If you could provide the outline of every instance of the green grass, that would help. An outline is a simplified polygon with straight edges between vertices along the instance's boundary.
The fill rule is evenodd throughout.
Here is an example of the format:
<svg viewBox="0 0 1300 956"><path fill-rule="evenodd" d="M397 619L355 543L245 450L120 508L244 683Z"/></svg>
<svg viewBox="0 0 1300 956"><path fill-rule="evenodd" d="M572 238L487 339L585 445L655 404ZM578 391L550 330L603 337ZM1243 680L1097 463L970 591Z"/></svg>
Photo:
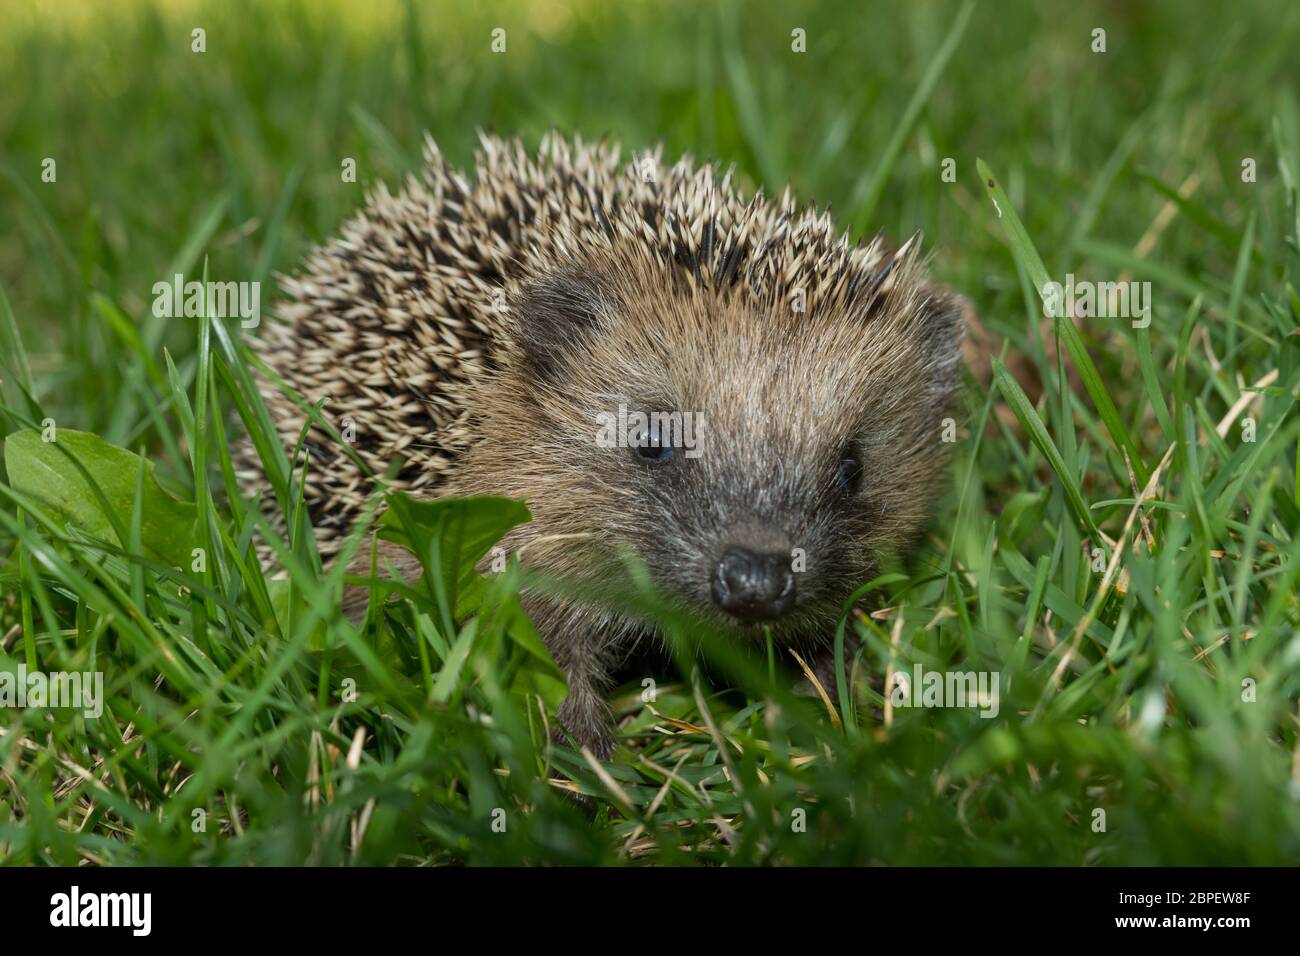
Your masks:
<svg viewBox="0 0 1300 956"><path fill-rule="evenodd" d="M0 3L0 368L6 480L0 481L0 669L103 671L107 709L97 720L66 709L0 709L0 860L10 863L950 863L1095 865L1295 862L1300 856L1300 534L1296 396L1300 381L1300 108L1296 100L1300 10L1273 3L1100 5L983 4L684 4L404 4L380 0L347 14L345 5L125 3L42 21L20 4ZM828 688L838 722L818 699L792 695L792 670L714 643L688 620L662 619L681 675L660 680L650 707L636 678L614 695L624 747L604 766L544 743L562 687L517 602L518 569L479 581L467 569L521 513L502 501L391 509L384 532L420 549L428 574L396 607L353 629L337 613L341 575L322 568L298 512L300 478L274 443L236 324L152 316L151 285L176 273L268 282L336 228L372 182L395 183L415 165L425 128L455 161L468 161L478 126L537 140L549 126L733 162L749 187L793 185L859 231L925 235L938 277L973 298L991 335L992 377L968 373L950 486L915 560L872 586L836 636L869 675L924 667L999 673L1001 713L858 706L846 688ZM1091 281L1150 280L1153 321L1045 321L1037 289L1070 273ZM228 447L246 429L260 443L290 535L275 534L235 486ZM263 576L251 549L265 537L290 572L283 582ZM710 659L711 683L691 678L696 640ZM55 422L56 443L13 433ZM662 614L645 588L627 599L645 613ZM340 181L343 158L356 158L360 184ZM507 53L488 51L492 28L507 29ZM207 29L207 53L189 51L194 26ZM807 54L791 53L792 28L807 30ZM570 786L593 796L586 810L564 796ZM1107 30L1107 53L1090 51L1096 27ZM41 181L44 158L57 160L57 182Z"/></svg>

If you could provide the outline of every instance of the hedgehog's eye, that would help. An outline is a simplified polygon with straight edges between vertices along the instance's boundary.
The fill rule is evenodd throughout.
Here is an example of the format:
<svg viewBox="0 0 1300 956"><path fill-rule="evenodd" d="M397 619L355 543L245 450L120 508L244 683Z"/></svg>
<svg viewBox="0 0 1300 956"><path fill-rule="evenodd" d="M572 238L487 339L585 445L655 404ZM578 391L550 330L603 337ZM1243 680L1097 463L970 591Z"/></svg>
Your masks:
<svg viewBox="0 0 1300 956"><path fill-rule="evenodd" d="M633 444L633 451L639 458L651 462L663 462L672 457L673 449L671 445L661 443L659 434L654 430L649 433L643 433Z"/></svg>
<svg viewBox="0 0 1300 956"><path fill-rule="evenodd" d="M636 453L640 458L651 461L662 461L671 457L673 451L672 447L647 444L636 449Z"/></svg>
<svg viewBox="0 0 1300 956"><path fill-rule="evenodd" d="M837 490L845 494L851 494L856 492L861 483L863 468L861 460L857 452L850 445L846 445L840 456L835 476L835 485Z"/></svg>

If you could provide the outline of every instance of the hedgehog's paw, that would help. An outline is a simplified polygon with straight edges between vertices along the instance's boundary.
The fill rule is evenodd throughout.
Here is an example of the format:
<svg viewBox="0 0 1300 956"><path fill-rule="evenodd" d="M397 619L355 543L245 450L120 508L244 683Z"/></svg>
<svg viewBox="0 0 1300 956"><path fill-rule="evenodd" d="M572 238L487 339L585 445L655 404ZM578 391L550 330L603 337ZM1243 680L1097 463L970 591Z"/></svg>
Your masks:
<svg viewBox="0 0 1300 956"><path fill-rule="evenodd" d="M561 705L557 715L562 726L553 731L552 738L556 743L564 745L576 744L579 748L586 748L599 760L611 759L615 746L612 716L607 705L597 692L571 683L569 694Z"/></svg>

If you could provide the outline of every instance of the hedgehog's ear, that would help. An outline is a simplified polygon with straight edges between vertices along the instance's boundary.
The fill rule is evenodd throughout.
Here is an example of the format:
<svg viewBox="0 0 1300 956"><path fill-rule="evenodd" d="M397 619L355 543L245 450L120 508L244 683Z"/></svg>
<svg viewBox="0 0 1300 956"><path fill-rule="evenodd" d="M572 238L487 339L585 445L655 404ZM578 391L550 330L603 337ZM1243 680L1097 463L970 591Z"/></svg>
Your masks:
<svg viewBox="0 0 1300 956"><path fill-rule="evenodd" d="M574 271L565 271L544 276L529 282L522 289L517 303L515 333L526 360L539 377L552 380L558 375L565 364L601 326L601 315L608 310L608 299L592 276Z"/></svg>
<svg viewBox="0 0 1300 956"><path fill-rule="evenodd" d="M923 307L923 337L927 355L928 397L935 408L947 406L960 381L960 363L963 339L968 326L972 323L979 324L973 302L964 296L946 289L937 288Z"/></svg>

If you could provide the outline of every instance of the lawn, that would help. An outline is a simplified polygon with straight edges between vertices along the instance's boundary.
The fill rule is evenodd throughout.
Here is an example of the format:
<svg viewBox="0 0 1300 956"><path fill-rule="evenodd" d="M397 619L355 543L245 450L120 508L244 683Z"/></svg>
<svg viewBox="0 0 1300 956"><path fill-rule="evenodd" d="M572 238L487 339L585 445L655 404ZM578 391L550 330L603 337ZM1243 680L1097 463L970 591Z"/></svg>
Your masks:
<svg viewBox="0 0 1300 956"><path fill-rule="evenodd" d="M31 2L0 0L0 544L0 673L102 673L103 713L0 701L0 863L45 864L1283 864L1300 861L1300 469L1300 208L1300 6L1278 2L1120 4L675 2ZM417 171L424 130L458 163L470 163L479 128L537 141L551 128L733 164L743 186L825 202L852 235L922 236L937 278L971 298L982 321L969 343L949 484L918 550L863 589L832 637L868 679L864 693L796 694L800 667L777 650L748 654L663 611L647 584L626 602L660 621L671 659L617 690L620 746L608 764L546 743L564 687L519 605L520 569L479 579L472 565L524 513L505 501L410 505L393 529L434 560L424 582L356 627L339 614L341 573L321 564L297 506L298 479L281 448L274 496L294 534L276 533L234 481L229 450L245 431L272 445L239 322L155 316L153 286L174 276L263 283L266 321L274 321L274 283L363 202L367 188ZM998 711L901 706L889 679L916 669L997 676ZM1052 284L1136 283L1133 318L1052 311ZM255 549L267 541L286 575L263 574Z"/></svg>

